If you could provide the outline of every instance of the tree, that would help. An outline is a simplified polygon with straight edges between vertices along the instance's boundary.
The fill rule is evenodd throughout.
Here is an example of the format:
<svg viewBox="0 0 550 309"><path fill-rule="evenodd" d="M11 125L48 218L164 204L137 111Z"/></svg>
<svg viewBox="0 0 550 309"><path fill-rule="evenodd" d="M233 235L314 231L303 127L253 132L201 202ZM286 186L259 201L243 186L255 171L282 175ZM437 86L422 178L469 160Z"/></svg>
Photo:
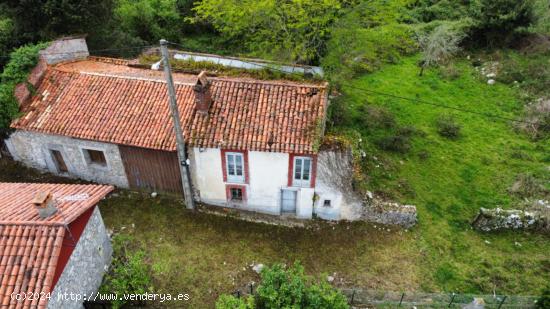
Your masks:
<svg viewBox="0 0 550 309"><path fill-rule="evenodd" d="M534 12L535 4L534 0L474 0L471 6L470 15L475 22L472 31L472 38L474 41L483 42L483 45L491 47L500 46L506 46L517 34L521 30L526 30L534 24L536 20L536 16Z"/></svg>
<svg viewBox="0 0 550 309"><path fill-rule="evenodd" d="M435 29L429 34L420 37L419 41L422 51L422 59L420 63L421 69L420 76L422 76L425 68L437 65L447 60L460 50L459 44L464 37L464 34L460 33L449 26L450 25L443 24Z"/></svg>
<svg viewBox="0 0 550 309"><path fill-rule="evenodd" d="M405 11L405 7L409 0L374 0L365 2L346 10L344 15L336 22L330 31L331 35L327 45L327 53L321 63L330 80L337 85L354 77L357 73L371 72L377 69L384 63L395 63L400 59L401 55L411 53L417 49L416 43L412 38L411 26L402 23Z"/></svg>
<svg viewBox="0 0 550 309"><path fill-rule="evenodd" d="M341 13L344 7L352 5L355 1L349 0L203 0L194 7L197 17L193 20L196 22L201 20L209 22L222 34L236 40L243 40L244 44L256 55L302 63L311 63L316 61L325 53L327 40L330 34L330 27Z"/></svg>

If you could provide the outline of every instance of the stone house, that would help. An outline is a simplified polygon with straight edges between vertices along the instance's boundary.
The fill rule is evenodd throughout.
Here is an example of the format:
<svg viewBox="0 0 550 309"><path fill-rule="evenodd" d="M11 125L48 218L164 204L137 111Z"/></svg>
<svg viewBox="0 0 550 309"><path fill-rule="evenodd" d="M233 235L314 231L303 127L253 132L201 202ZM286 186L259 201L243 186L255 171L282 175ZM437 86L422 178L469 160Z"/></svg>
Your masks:
<svg viewBox="0 0 550 309"><path fill-rule="evenodd" d="M325 168L323 173L316 173L319 166L331 167L326 160L339 158L319 150L329 103L327 85L286 81L268 81L234 77L212 77L175 73L174 78L183 132L186 141L194 195L197 201L212 205L237 208L276 215L290 214L300 218L357 219L360 202L346 197L346 193L335 185L331 169ZM125 60L89 57L83 38L70 38L54 44L55 50L46 49L42 53L40 62L28 79L36 89L34 97L24 89L17 93L22 116L11 124L15 131L5 142L13 157L29 166L59 174L118 186L182 194L174 131L169 109L166 83L162 72L135 67Z"/></svg>
<svg viewBox="0 0 550 309"><path fill-rule="evenodd" d="M31 184L26 183L0 183L0 307L5 308L83 308L83 300L77 301L62 297L64 293L84 295L90 295L96 292L111 261L112 249L97 203L113 190L113 186L95 185Z"/></svg>

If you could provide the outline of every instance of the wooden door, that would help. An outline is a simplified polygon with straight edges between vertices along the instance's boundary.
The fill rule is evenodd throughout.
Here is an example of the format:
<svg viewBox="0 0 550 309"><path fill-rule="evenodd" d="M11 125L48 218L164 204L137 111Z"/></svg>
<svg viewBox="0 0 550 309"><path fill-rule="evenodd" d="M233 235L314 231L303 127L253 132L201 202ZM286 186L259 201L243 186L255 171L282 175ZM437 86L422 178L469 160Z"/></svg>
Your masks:
<svg viewBox="0 0 550 309"><path fill-rule="evenodd" d="M130 188L150 190L164 192L175 193L183 195L180 171L178 161L177 153L173 152L154 150L135 147L123 146L119 146L121 156L129 183Z"/></svg>
<svg viewBox="0 0 550 309"><path fill-rule="evenodd" d="M58 173L67 173L68 171L68 169L63 157L60 151L56 150L50 150L52 158L55 164Z"/></svg>

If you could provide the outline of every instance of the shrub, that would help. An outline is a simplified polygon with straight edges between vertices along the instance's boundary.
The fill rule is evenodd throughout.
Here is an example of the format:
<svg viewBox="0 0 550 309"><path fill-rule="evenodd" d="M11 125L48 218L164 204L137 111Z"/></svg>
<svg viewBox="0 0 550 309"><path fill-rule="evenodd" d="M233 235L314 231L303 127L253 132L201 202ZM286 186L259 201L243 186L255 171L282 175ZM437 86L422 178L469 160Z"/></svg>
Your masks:
<svg viewBox="0 0 550 309"><path fill-rule="evenodd" d="M518 124L519 128L524 132L530 135L534 139L539 139L544 138L550 135L550 99L545 100L541 99L534 103L528 104L525 108L525 113L524 122Z"/></svg>
<svg viewBox="0 0 550 309"><path fill-rule="evenodd" d="M377 145L384 150L402 153L406 153L410 150L411 146L410 140L410 136L397 134L388 136L387 136L377 141Z"/></svg>
<svg viewBox="0 0 550 309"><path fill-rule="evenodd" d="M362 126L368 129L377 129L379 128L390 129L395 127L396 123L394 116L391 112L384 108L370 105L364 105L359 108L360 116L360 121L362 122Z"/></svg>
<svg viewBox="0 0 550 309"><path fill-rule="evenodd" d="M304 269L298 262L291 267L287 268L279 263L269 268L265 268L261 273L261 282L256 291L256 294L245 299L238 299L232 296L222 295L218 300L216 304L216 309L244 309L263 308L267 309L290 308L325 309L342 309L349 308L346 297L339 291L335 289L325 282L317 283L312 282L312 279L304 274Z"/></svg>
<svg viewBox="0 0 550 309"><path fill-rule="evenodd" d="M520 174L516 177L515 181L509 190L509 192L521 198L532 198L546 193L546 190L540 180L531 174Z"/></svg>
<svg viewBox="0 0 550 309"><path fill-rule="evenodd" d="M113 247L114 253L110 271L105 277L99 292L109 294L114 293L118 295L127 294L142 294L150 290L151 281L148 268L144 261L145 255L144 251L140 250L132 250L127 246L131 237L120 234L113 237ZM131 301L129 300L117 299L112 302L112 308L119 308Z"/></svg>
<svg viewBox="0 0 550 309"><path fill-rule="evenodd" d="M440 116L436 121L436 126L439 134L444 137L451 139L457 139L460 135L461 127L452 116Z"/></svg>
<svg viewBox="0 0 550 309"><path fill-rule="evenodd" d="M17 116L19 109L18 104L14 96L14 89L17 84L26 81L28 74L36 65L38 61L38 52L47 46L46 42L41 44L31 45L26 45L19 48L10 54L10 60L4 68L3 72L0 76L0 130L7 128L13 118Z"/></svg>
<svg viewBox="0 0 550 309"><path fill-rule="evenodd" d="M443 24L436 28L430 33L419 38L419 42L422 50L422 58L420 63L421 67L420 75L422 75L425 68L439 65L447 61L460 50L459 45L465 35L458 30L452 28L451 25Z"/></svg>
<svg viewBox="0 0 550 309"><path fill-rule="evenodd" d="M545 309L550 308L550 284L547 285L547 286L542 293L542 294L539 299L537 299L535 306L535 308Z"/></svg>
<svg viewBox="0 0 550 309"><path fill-rule="evenodd" d="M218 309L255 309L254 301L254 297L242 298L238 298L232 295L221 295L216 303L215 308Z"/></svg>

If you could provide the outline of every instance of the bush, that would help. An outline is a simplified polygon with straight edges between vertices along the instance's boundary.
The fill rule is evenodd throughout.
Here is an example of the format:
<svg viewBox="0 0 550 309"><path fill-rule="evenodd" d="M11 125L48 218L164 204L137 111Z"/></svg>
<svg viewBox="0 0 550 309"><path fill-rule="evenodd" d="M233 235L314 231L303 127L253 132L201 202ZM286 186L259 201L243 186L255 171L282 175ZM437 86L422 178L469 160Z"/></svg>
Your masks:
<svg viewBox="0 0 550 309"><path fill-rule="evenodd" d="M536 301L535 308L545 309L550 308L550 285L549 283L538 300Z"/></svg>
<svg viewBox="0 0 550 309"><path fill-rule="evenodd" d="M243 298L238 298L234 296L230 295L221 295L217 302L216 303L215 308L218 309L254 309L255 307L254 302L254 298L253 297Z"/></svg>
<svg viewBox="0 0 550 309"><path fill-rule="evenodd" d="M451 139L456 139L460 137L461 125L457 123L455 119L451 116L440 116L436 121L436 126L439 134L444 137Z"/></svg>
<svg viewBox="0 0 550 309"><path fill-rule="evenodd" d="M150 290L151 281L148 268L144 261L145 255L144 251L140 250L132 250L127 246L131 237L119 234L112 238L114 253L110 271L105 277L99 292L109 294L114 293L118 295L129 294L142 294ZM119 308L126 304L130 303L130 300L115 299L112 303L112 308ZM140 304L140 302L132 304Z"/></svg>
<svg viewBox="0 0 550 309"><path fill-rule="evenodd" d="M238 299L232 296L222 295L218 300L216 304L216 309L244 309L263 308L267 309L290 308L325 309L340 309L349 308L346 297L339 291L335 289L325 282L317 283L313 283L311 278L304 274L304 269L298 262L294 266L287 268L281 264L277 264L272 267L262 270L261 275L261 282L256 291L256 294L245 299Z"/></svg>
<svg viewBox="0 0 550 309"><path fill-rule="evenodd" d="M523 123L518 123L519 128L524 132L530 135L534 139L540 139L545 137L550 136L550 99L545 100L541 99L534 103L530 104L525 107L525 115Z"/></svg>
<svg viewBox="0 0 550 309"><path fill-rule="evenodd" d="M359 108L360 116L360 120L363 127L369 129L381 129L379 128L387 129L395 128L396 122L393 114L383 107L379 107L370 105L364 105Z"/></svg>
<svg viewBox="0 0 550 309"><path fill-rule="evenodd" d="M400 127L395 134L384 137L376 142L378 147L382 149L387 151L391 151L401 153L407 153L411 148L411 140L413 135L417 133L416 129L412 127Z"/></svg>
<svg viewBox="0 0 550 309"><path fill-rule="evenodd" d="M38 55L39 51L47 46L46 42L41 44L31 45L26 45L19 48L10 54L10 60L4 68L3 72L0 76L0 130L8 128L12 119L16 117L19 111L19 107L14 95L14 89L17 84L26 81L28 74L36 65L38 61Z"/></svg>
<svg viewBox="0 0 550 309"><path fill-rule="evenodd" d="M521 198L532 198L541 196L547 193L547 191L541 181L534 176L530 174L520 174L516 177L515 181L509 190L509 192Z"/></svg>

